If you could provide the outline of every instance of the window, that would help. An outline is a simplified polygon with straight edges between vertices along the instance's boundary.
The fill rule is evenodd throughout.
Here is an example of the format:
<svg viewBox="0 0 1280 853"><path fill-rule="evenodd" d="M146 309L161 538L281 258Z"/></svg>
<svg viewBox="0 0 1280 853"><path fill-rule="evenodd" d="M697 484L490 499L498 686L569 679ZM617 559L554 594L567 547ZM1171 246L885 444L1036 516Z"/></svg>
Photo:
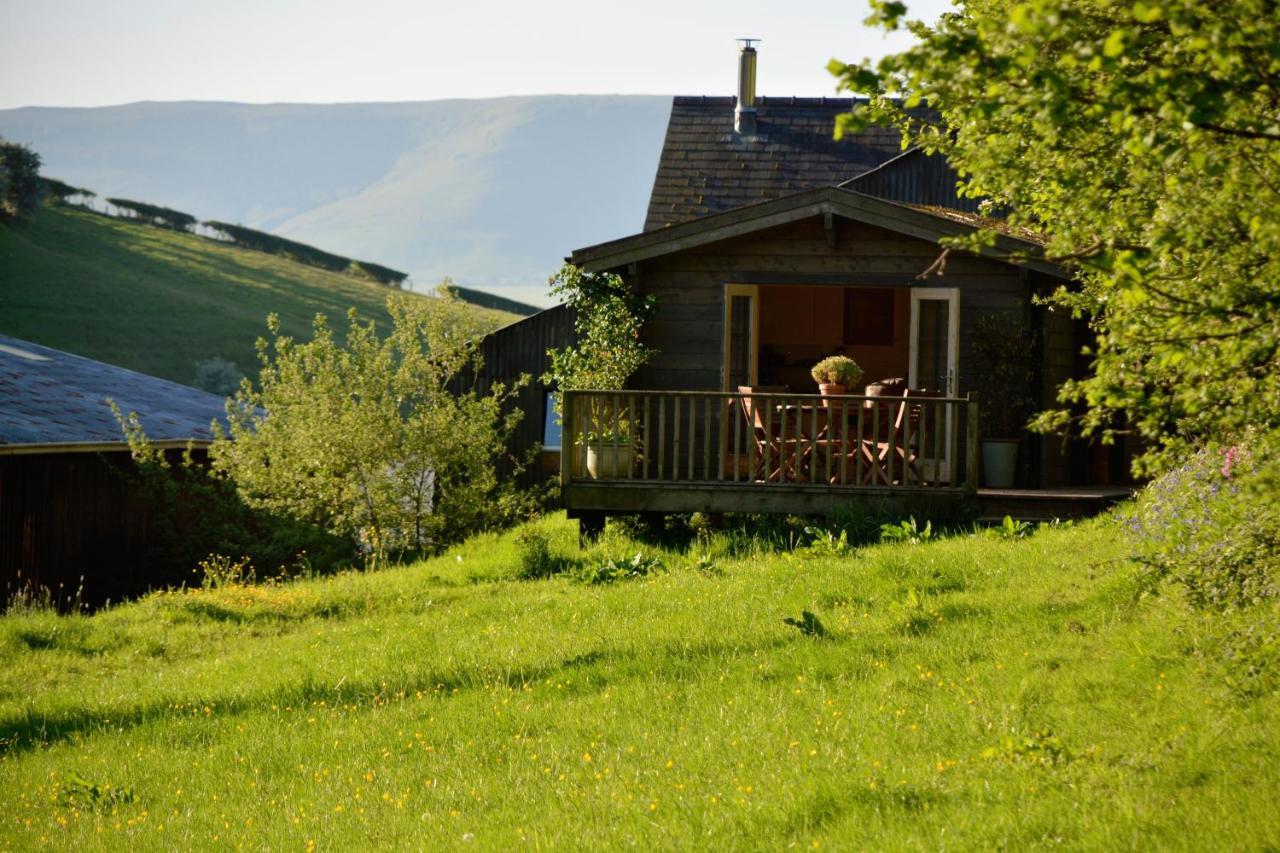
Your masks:
<svg viewBox="0 0 1280 853"><path fill-rule="evenodd" d="M892 346L894 342L894 291L889 288L847 288L844 292L844 343L851 345L869 345Z"/></svg>
<svg viewBox="0 0 1280 853"><path fill-rule="evenodd" d="M544 418L544 427L542 444L544 449L553 450L560 450L562 441L561 436L561 427L555 407L554 392L548 392L545 397Z"/></svg>

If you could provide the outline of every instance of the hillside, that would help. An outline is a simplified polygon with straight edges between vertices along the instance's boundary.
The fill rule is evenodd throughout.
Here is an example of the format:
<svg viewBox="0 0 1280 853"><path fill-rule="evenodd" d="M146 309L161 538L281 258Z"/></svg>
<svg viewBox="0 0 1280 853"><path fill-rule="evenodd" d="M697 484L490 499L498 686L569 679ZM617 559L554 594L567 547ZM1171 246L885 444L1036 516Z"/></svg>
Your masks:
<svg viewBox="0 0 1280 853"><path fill-rule="evenodd" d="M1251 694L1232 678L1246 664L1220 645L1240 623L1232 615L1196 616L1174 594L1139 596L1139 577L1111 520L1048 529L1016 542L967 535L923 544L782 551L768 541L715 532L699 546L660 548L614 532L584 553L563 518L541 521L556 559L578 572L643 551L666 564L656 575L599 586L567 578L519 581L515 535L483 536L431 561L397 569L274 585L170 592L84 618L38 612L0 617L0 834L15 849L448 849L460 847L555 849L1135 849L1264 850L1280 844L1276 693ZM828 636L807 636L782 620L814 610Z"/></svg>
<svg viewBox="0 0 1280 853"><path fill-rule="evenodd" d="M541 96L409 103L307 105L303 104L141 103L94 109L30 108L0 111L0 134L40 151L46 174L95 190L99 195L135 198L215 219L267 230L347 256L366 258L409 272L420 288L449 275L460 286L477 287L537 305L547 305L545 282L572 249L640 231L670 108L669 96Z"/></svg>
<svg viewBox="0 0 1280 853"><path fill-rule="evenodd" d="M349 307L355 306L363 316L389 324L385 304L389 289L345 275L305 266L280 257L232 247L196 236L135 224L68 207L46 207L21 229L0 228L0 332L190 385L199 362L215 356L230 360L247 373L257 368L254 339L265 334L265 315L278 312L286 333L309 338L312 317L319 311L341 325ZM495 327L515 319L514 315L476 307Z"/></svg>

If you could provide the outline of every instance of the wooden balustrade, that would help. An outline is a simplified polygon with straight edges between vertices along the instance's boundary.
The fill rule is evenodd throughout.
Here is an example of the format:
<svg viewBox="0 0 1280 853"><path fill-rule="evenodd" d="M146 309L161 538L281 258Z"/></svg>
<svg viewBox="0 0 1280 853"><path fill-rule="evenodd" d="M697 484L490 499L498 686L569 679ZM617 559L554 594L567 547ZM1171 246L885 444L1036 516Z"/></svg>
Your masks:
<svg viewBox="0 0 1280 853"><path fill-rule="evenodd" d="M977 404L968 399L908 393L903 397L829 396L775 392L573 391L563 393L562 484L575 482L677 484L756 484L768 488L821 487L844 490L955 489L976 480ZM962 459L960 433L967 435Z"/></svg>

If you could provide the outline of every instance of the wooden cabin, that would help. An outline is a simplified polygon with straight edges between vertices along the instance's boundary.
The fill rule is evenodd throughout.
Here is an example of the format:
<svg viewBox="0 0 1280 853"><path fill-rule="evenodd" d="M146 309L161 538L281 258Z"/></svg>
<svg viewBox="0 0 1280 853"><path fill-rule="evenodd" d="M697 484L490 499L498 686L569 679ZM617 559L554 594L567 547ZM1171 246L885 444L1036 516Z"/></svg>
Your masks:
<svg viewBox="0 0 1280 853"><path fill-rule="evenodd" d="M1049 408L1063 382L1087 369L1079 354L1088 330L1065 312L1040 306L1035 299L1070 281L1066 271L1042 260L1036 235L1004 228L993 247L979 254L943 250L942 241L990 225L957 190L958 178L942 159L903 151L896 131L876 129L834 140L835 119L854 105L848 98L758 98L744 86L738 97L676 97L642 233L573 251L569 260L589 271L618 273L634 291L658 296L657 314L641 333L656 354L624 391L566 393L561 482L566 510L596 526L606 513L695 511L831 512L852 500L871 498L909 506L971 499L982 485L980 440L984 407L1000 407L1008 400L975 398L974 389L997 366L982 362L976 342L985 317L1017 319L1034 334L1029 387L1007 390ZM1077 443L1022 433L1015 485L1048 498L1106 496L1097 489L1123 476L1123 460ZM822 357L847 354L866 371L863 381L840 397L822 396L808 370ZM1070 514L1045 502L1047 515ZM504 333L519 338L519 323Z"/></svg>
<svg viewBox="0 0 1280 853"><path fill-rule="evenodd" d="M172 567L172 577L146 576L141 565L153 538L154 508L137 486L130 449L107 400L113 400L123 413L135 412L153 445L177 459L188 445L202 459L213 439L211 423L225 420L224 399L200 390L0 334L0 516L0 607L14 596L49 595L60 608L118 600L166 583L187 581L192 566Z"/></svg>

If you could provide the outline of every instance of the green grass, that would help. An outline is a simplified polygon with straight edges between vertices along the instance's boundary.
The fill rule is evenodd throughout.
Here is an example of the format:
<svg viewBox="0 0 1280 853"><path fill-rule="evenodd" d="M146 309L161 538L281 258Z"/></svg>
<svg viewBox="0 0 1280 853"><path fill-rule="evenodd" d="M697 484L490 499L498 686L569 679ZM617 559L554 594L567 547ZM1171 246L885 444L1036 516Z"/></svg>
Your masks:
<svg viewBox="0 0 1280 853"><path fill-rule="evenodd" d="M1023 848L1262 849L1280 844L1277 696L1246 697L1229 688L1229 663L1214 649L1231 621L1193 613L1172 592L1146 596L1110 522L1047 529L1019 542L977 537L865 548L843 556L778 556L746 539L718 535L694 551L664 550L611 533L584 554L568 521L543 520L555 557L582 570L643 550L664 560L665 572L597 587L564 576L520 581L514 534L482 536L436 559L407 567L269 586L160 594L89 617L18 614L0 619L0 847L149 850L221 847L328 849L475 847L725 849L950 849ZM814 638L782 622L808 608L830 634Z"/></svg>
<svg viewBox="0 0 1280 853"><path fill-rule="evenodd" d="M354 278L305 266L280 257L219 244L203 238L127 222L68 207L46 207L20 229L0 227L0 332L13 336L187 384L193 383L197 364L215 355L231 360L245 373L256 373L255 339L266 334L265 318L270 311L280 314L284 333L308 339L314 314L325 313L338 328L345 328L345 312L354 305L365 318L390 326L385 306L388 288ZM476 308L495 327L517 319L513 314Z"/></svg>

